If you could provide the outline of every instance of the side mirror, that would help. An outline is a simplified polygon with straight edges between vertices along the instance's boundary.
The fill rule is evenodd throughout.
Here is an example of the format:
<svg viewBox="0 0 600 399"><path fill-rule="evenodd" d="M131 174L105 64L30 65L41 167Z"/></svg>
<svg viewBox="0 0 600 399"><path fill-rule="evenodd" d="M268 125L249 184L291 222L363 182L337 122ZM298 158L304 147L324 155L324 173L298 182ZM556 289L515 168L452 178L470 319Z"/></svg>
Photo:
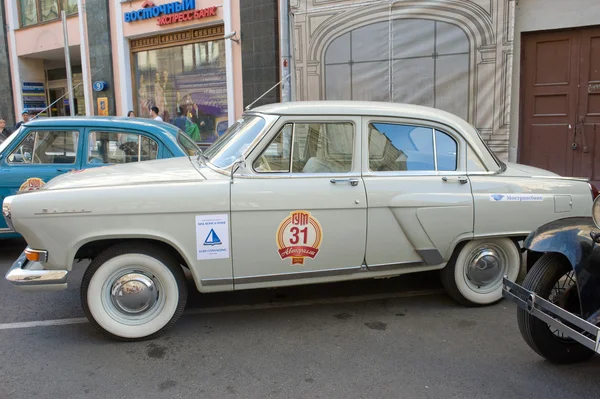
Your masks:
<svg viewBox="0 0 600 399"><path fill-rule="evenodd" d="M243 155L240 155L233 164L231 168L230 183L233 184L234 173L235 174L239 169L245 170L247 165L246 166L246 161Z"/></svg>

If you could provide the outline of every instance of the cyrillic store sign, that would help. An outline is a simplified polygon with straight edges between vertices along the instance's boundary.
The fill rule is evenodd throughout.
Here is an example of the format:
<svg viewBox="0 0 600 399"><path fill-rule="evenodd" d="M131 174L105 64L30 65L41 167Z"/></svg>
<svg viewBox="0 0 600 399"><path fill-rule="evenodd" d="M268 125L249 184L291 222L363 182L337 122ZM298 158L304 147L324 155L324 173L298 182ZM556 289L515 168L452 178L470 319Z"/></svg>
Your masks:
<svg viewBox="0 0 600 399"><path fill-rule="evenodd" d="M196 5L195 0L184 0L177 2L173 2L161 5L156 5L152 2L147 0L142 5L142 9L124 13L124 21L128 23L141 20L156 18L159 26L180 22L188 21L217 15L217 7L212 7L196 10Z"/></svg>

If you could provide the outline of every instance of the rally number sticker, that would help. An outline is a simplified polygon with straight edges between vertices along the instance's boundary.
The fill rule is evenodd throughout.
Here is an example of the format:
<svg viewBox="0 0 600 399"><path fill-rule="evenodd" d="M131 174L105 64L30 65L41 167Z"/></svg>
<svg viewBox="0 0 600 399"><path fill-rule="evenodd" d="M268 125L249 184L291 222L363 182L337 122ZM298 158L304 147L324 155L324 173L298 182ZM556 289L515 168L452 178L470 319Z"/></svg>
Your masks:
<svg viewBox="0 0 600 399"><path fill-rule="evenodd" d="M304 265L305 258L309 258L314 259L317 255L322 242L323 232L321 225L308 211L292 211L290 215L281 222L277 231L276 237L279 255L282 260L291 258L291 265Z"/></svg>

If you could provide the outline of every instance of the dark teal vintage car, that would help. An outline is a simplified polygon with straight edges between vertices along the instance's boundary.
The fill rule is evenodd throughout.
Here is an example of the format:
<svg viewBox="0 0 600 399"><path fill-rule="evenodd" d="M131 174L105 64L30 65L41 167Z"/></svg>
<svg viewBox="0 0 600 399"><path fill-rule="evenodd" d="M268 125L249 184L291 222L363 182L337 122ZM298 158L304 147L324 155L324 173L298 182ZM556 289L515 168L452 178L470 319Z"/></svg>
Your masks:
<svg viewBox="0 0 600 399"><path fill-rule="evenodd" d="M0 144L0 203L7 197L16 193L37 190L53 178L61 174L88 168L116 164L147 161L157 159L195 155L199 149L189 136L173 125L148 119L116 117L67 117L59 118L38 119L26 123ZM20 237L17 233L10 231L4 220L0 217L0 239Z"/></svg>

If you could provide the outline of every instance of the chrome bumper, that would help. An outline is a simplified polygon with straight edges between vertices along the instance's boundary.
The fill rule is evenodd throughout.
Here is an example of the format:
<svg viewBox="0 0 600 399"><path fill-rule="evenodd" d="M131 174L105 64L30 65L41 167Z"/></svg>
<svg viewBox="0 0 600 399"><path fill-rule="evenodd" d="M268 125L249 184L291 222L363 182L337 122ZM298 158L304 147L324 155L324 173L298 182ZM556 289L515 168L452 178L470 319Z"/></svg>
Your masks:
<svg viewBox="0 0 600 399"><path fill-rule="evenodd" d="M67 288L67 270L45 270L40 262L32 262L27 259L24 251L13 264L5 276L6 280L12 283L16 288L32 291L59 291Z"/></svg>
<svg viewBox="0 0 600 399"><path fill-rule="evenodd" d="M574 340L597 353L600 353L600 328L577 316L563 309L540 297L533 292L528 290L504 277L502 294L504 298L511 300L520 308L549 325L557 329L564 334ZM568 325L575 326L583 332L577 331Z"/></svg>

